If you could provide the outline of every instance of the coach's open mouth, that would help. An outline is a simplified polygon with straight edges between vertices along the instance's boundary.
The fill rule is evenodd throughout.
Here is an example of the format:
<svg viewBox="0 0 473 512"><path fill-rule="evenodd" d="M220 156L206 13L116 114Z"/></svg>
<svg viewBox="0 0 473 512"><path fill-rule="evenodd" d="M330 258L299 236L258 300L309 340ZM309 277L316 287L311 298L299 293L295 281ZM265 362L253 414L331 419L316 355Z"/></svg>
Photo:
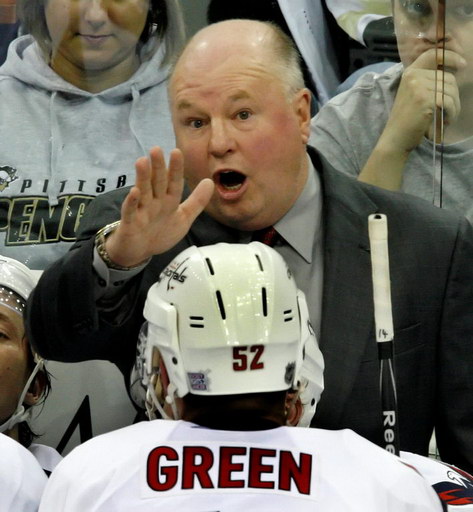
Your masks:
<svg viewBox="0 0 473 512"><path fill-rule="evenodd" d="M237 190L241 188L247 177L238 171L229 170L227 171L222 171L218 173L217 179L217 183L223 187L228 190Z"/></svg>

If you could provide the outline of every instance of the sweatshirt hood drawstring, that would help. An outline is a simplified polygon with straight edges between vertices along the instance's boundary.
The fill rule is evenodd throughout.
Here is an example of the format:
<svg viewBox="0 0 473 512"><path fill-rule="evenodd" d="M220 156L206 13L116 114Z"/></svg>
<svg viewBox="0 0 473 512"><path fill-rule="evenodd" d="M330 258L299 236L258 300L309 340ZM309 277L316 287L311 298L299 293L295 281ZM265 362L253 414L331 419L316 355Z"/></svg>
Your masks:
<svg viewBox="0 0 473 512"><path fill-rule="evenodd" d="M47 193L50 206L55 206L59 203L58 196L59 192L58 187L59 182L56 178L57 174L57 165L60 151L62 151L63 147L60 127L59 124L55 108L55 101L57 97L57 90L51 93L50 102L50 106L49 110L50 116L50 145L51 149L50 153L49 182L47 185Z"/></svg>

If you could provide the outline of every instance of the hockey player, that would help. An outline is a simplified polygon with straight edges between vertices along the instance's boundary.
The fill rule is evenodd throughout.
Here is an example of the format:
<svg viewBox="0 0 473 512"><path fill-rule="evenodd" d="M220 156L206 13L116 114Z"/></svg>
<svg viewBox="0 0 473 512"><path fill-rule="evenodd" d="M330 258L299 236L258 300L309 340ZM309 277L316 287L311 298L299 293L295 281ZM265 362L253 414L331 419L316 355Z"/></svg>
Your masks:
<svg viewBox="0 0 473 512"><path fill-rule="evenodd" d="M409 452L401 452L400 456L403 462L415 468L435 490L445 508L449 512L473 512L473 476L466 472L454 466L449 465L440 461Z"/></svg>
<svg viewBox="0 0 473 512"><path fill-rule="evenodd" d="M0 434L0 510L3 512L37 512L41 496L45 486L47 479L46 475L33 455L16 441L5 435Z"/></svg>
<svg viewBox="0 0 473 512"><path fill-rule="evenodd" d="M30 269L14 259L0 255L0 433L4 433L30 450L38 460L45 471L49 474L61 458L57 451L44 445L33 443L35 436L30 427L29 422L34 406L41 402L48 393L50 386L49 378L42 359L34 355L25 335L24 314L26 300L36 283L36 277Z"/></svg>
<svg viewBox="0 0 473 512"><path fill-rule="evenodd" d="M441 505L434 491L420 475L395 457L349 430L335 431L286 427L310 422L323 387L323 362L309 321L305 297L297 288L291 273L282 258L272 249L259 243L244 245L221 244L185 250L169 264L149 291L144 312L147 321L141 330L137 361L148 396L148 412L152 418L157 408L162 415L179 421L156 420L141 423L97 437L78 447L57 466L46 488L39 512L191 511L195 512L257 510L261 512L294 511L430 511L441 510Z"/></svg>

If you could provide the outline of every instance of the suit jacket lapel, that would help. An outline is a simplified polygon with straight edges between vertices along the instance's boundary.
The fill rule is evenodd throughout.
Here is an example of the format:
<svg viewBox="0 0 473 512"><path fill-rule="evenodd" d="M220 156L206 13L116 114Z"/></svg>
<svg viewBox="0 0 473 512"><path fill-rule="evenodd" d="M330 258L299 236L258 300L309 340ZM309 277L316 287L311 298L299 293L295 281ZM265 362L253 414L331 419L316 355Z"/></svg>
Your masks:
<svg viewBox="0 0 473 512"><path fill-rule="evenodd" d="M324 202L324 224L325 228L324 261L324 280L320 345L325 359L325 389L317 409L315 424L328 426L339 424L345 403L349 396L359 369L367 343L374 342L374 322L368 228L368 216L377 211L377 206L357 185L356 181L341 174L333 169L326 161L316 167L321 170Z"/></svg>

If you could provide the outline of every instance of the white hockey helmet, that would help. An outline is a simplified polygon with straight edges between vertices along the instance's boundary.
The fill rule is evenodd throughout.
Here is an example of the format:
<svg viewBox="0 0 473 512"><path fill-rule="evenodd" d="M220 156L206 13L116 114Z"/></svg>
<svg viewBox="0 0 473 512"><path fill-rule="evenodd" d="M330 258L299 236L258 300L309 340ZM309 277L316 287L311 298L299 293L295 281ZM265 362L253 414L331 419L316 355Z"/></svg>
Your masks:
<svg viewBox="0 0 473 512"><path fill-rule="evenodd" d="M23 315L27 299L35 286L37 281L35 274L26 266L17 260L4 256L0 255L0 305L8 308L21 315ZM40 357L33 353L33 357L35 362L35 366L30 375L19 398L16 409L10 418L0 425L0 432L4 432L11 429L17 424L27 420L31 416L32 408L26 409L23 404L26 394L38 371L42 370L44 366L44 362Z"/></svg>
<svg viewBox="0 0 473 512"><path fill-rule="evenodd" d="M0 289L7 293L2 293L0 297L0 305L4 305L17 312L22 315L26 301L36 284L36 279L34 273L26 266L17 260L4 256L0 255ZM20 297L14 298L9 298L10 290ZM21 302L18 298L22 299Z"/></svg>
<svg viewBox="0 0 473 512"><path fill-rule="evenodd" d="M150 288L143 312L147 322L147 333L141 341L144 353L143 382L150 392L152 376L157 371L153 366L153 355L157 348L164 361L170 381L166 399L173 406L174 394L183 398L187 393L202 395L220 395L278 391L301 387L306 427L309 423L323 387L323 360L311 328L304 293L297 289L292 275L282 257L270 247L257 242L248 244L220 244L198 248L190 247L175 258L161 274L159 281ZM308 365L303 369L304 355Z"/></svg>

